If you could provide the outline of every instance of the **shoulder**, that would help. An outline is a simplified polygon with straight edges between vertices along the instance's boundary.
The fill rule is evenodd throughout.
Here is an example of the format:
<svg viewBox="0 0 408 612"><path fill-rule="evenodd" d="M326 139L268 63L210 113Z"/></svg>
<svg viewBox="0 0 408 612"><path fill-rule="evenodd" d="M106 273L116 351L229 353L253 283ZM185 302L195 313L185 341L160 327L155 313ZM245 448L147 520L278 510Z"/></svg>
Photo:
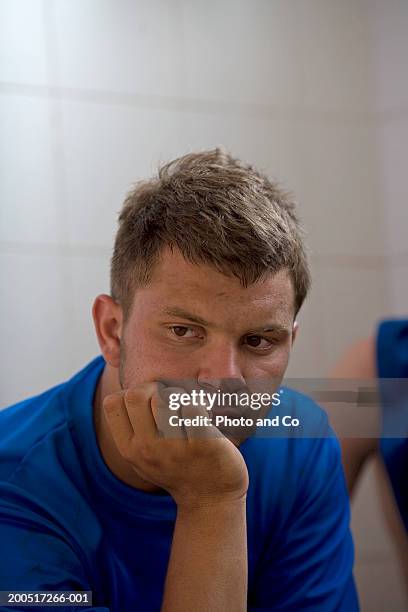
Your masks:
<svg viewBox="0 0 408 612"><path fill-rule="evenodd" d="M38 508L47 506L51 500L55 500L57 506L63 497L69 502L68 496L75 478L75 470L79 476L77 455L71 433L69 420L67 416L65 405L69 391L69 385L65 383L48 390L40 395L27 399L3 410L0 414L0 427L2 431L0 442L0 476L1 506L7 506L11 509L26 508L28 499Z"/></svg>
<svg viewBox="0 0 408 612"><path fill-rule="evenodd" d="M73 424L75 410L83 412L83 404L85 400L85 394L92 395L95 378L101 370L104 363L102 357L97 357L70 379L47 390L42 393L0 410L0 480L8 477L19 464L26 459L34 449L50 453L51 449L50 440L58 437L60 443L63 436L70 439L70 434Z"/></svg>
<svg viewBox="0 0 408 612"><path fill-rule="evenodd" d="M75 375L72 379L41 394L9 407L0 412L0 426L2 433L0 440L0 525L3 529L18 522L22 532L37 532L53 534L62 539L66 537L78 548L94 548L94 543L100 540L100 531L90 496L86 474L73 430L74 426L71 406L74 402L74 391L81 396L87 377ZM78 409L84 408L80 401Z"/></svg>
<svg viewBox="0 0 408 612"><path fill-rule="evenodd" d="M48 390L39 395L31 397L1 410L0 415L0 428L1 432L0 443L0 479L6 478L13 470L35 446L58 429L65 422L65 415L63 405L64 392L66 391L66 384L64 383Z"/></svg>

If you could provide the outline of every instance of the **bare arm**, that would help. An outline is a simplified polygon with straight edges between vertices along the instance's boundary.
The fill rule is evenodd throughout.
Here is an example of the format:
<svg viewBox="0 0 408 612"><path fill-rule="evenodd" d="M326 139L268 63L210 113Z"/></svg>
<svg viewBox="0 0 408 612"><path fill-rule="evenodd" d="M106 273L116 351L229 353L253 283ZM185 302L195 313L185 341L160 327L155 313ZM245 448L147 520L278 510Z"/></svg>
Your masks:
<svg viewBox="0 0 408 612"><path fill-rule="evenodd" d="M367 338L353 345L342 357L333 368L329 374L329 378L340 378L373 379L376 377L375 355L375 343L374 338ZM351 495L368 459L378 450L378 440L375 438L341 438L340 441L342 453L342 459L348 490Z"/></svg>
<svg viewBox="0 0 408 612"><path fill-rule="evenodd" d="M154 384L146 384L125 393L114 394L104 399L104 413L118 449L121 454L143 480L169 491L177 505L177 515L163 597L161 612L245 612L247 604L246 496L249 480L246 465L238 449L213 426L193 428L185 424L184 429L169 431L169 407L160 399ZM198 414L206 416L206 409L183 406L182 417L191 417Z"/></svg>
<svg viewBox="0 0 408 612"><path fill-rule="evenodd" d="M247 608L246 594L247 590L247 555L245 497L233 502L220 503L213 506L192 509L179 506L165 588L162 612L184 612L192 610L196 612L226 612L244 612Z"/></svg>
<svg viewBox="0 0 408 612"><path fill-rule="evenodd" d="M359 478L363 471L365 465L368 458L373 456L378 449L378 440L373 438L343 438L338 441L340 441L342 456L342 461L348 490L350 495L352 495Z"/></svg>

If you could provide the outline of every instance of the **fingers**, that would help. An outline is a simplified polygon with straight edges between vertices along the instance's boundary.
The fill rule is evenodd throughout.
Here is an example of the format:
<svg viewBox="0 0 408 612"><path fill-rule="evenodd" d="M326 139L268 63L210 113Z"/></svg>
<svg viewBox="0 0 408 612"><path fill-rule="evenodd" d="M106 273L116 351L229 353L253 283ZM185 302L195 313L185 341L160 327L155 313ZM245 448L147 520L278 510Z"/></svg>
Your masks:
<svg viewBox="0 0 408 612"><path fill-rule="evenodd" d="M124 399L129 420L133 429L135 437L139 439L155 438L158 437L158 433L155 420L152 413L151 399L158 389L158 383L147 383L136 388L125 390Z"/></svg>
<svg viewBox="0 0 408 612"><path fill-rule="evenodd" d="M121 391L108 395L103 402L103 411L114 441L120 453L125 457L133 438L142 439L158 437L157 428L151 410L150 399L156 389L156 383L150 383L134 389L129 389L125 391Z"/></svg>
<svg viewBox="0 0 408 612"><path fill-rule="evenodd" d="M176 410L171 409L171 401L174 396L186 395L186 388L174 387L167 387L160 390L160 395L152 398L152 411L158 429L164 438L182 438L186 439L201 438L209 438L222 437L221 432L211 424L211 415L207 409L208 403L193 403L191 400L188 404L176 402L180 407Z"/></svg>
<svg viewBox="0 0 408 612"><path fill-rule="evenodd" d="M184 425L188 439L207 439L223 437L220 431L216 427L212 425L211 414L206 407L209 404L205 403L197 406L189 405L182 407L182 417L184 420Z"/></svg>
<svg viewBox="0 0 408 612"><path fill-rule="evenodd" d="M177 387L165 387L163 383L153 382L107 396L104 401L104 412L109 424L114 441L122 455L126 456L126 451L134 438L136 442L159 438L204 439L225 437L221 431L212 424L211 418L212 414L207 408L209 404L200 402L189 402L186 406L177 402L180 407L176 410L171 409L171 399L186 394L185 388Z"/></svg>
<svg viewBox="0 0 408 612"><path fill-rule="evenodd" d="M152 412L160 437L167 438L185 438L186 436L185 430L182 423L179 422L177 418L175 420L175 424L172 424L170 417L179 417L179 411L174 411L170 409L171 403L171 398L173 394L185 393L184 389L177 387L165 387L162 385L154 395L152 399Z"/></svg>
<svg viewBox="0 0 408 612"><path fill-rule="evenodd" d="M116 446L122 455L130 445L134 433L133 428L128 415L124 399L124 392L122 391L107 396L103 402L103 411Z"/></svg>

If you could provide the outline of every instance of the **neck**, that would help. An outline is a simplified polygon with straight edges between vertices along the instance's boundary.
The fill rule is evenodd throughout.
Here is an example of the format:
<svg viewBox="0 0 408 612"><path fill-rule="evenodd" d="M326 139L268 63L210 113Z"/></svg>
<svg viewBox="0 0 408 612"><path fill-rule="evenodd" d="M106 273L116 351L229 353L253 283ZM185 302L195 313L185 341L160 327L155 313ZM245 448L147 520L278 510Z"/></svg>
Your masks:
<svg viewBox="0 0 408 612"><path fill-rule="evenodd" d="M104 399L107 395L121 390L118 375L118 370L107 364L106 364L97 384L93 406L94 426L97 440L100 451L106 465L114 475L128 485L149 492L158 492L162 490L157 486L143 479L139 476L128 462L123 459L118 450L112 436L102 409Z"/></svg>

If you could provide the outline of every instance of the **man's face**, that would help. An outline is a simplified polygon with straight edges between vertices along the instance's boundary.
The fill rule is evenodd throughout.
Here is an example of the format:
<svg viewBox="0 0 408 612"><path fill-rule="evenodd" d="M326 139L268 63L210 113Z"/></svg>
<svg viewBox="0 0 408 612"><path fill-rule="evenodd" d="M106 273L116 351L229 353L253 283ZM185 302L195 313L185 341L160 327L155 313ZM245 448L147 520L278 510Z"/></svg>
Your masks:
<svg viewBox="0 0 408 612"><path fill-rule="evenodd" d="M136 290L130 315L122 331L121 346L120 380L122 388L129 388L143 382L187 379L197 381L198 385L221 385L222 379L238 379L243 383L248 380L272 378L281 380L287 367L290 350L294 337L294 291L292 281L287 271L282 270L263 281L243 289L238 279L229 278L207 265L195 265L186 261L179 252L165 248L148 286Z"/></svg>

